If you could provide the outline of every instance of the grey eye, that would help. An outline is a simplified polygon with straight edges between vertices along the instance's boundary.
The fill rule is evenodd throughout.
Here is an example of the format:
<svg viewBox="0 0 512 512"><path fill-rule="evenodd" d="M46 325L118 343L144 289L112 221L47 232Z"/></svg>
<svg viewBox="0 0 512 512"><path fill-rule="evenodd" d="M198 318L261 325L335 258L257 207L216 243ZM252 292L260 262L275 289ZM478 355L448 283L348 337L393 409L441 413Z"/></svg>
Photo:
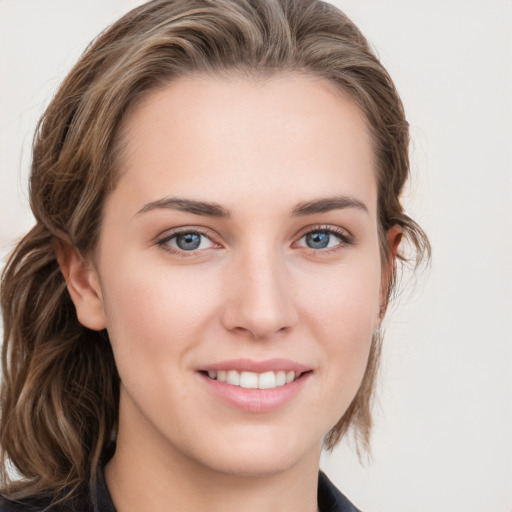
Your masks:
<svg viewBox="0 0 512 512"><path fill-rule="evenodd" d="M342 235L330 230L313 230L302 236L298 242L298 245L304 247L311 249L319 250L331 248L341 245L346 244L347 242Z"/></svg>
<svg viewBox="0 0 512 512"><path fill-rule="evenodd" d="M307 246L314 249L323 249L328 247L331 235L329 233L321 232L312 232L305 235L305 241Z"/></svg>
<svg viewBox="0 0 512 512"><path fill-rule="evenodd" d="M194 250L198 249L201 244L202 235L197 233L187 233L185 234L177 235L175 238L177 247L184 251L190 250Z"/></svg>
<svg viewBox="0 0 512 512"><path fill-rule="evenodd" d="M206 249L213 247L215 245L208 236L199 232L193 231L185 231L169 236L160 243L176 250L187 252Z"/></svg>

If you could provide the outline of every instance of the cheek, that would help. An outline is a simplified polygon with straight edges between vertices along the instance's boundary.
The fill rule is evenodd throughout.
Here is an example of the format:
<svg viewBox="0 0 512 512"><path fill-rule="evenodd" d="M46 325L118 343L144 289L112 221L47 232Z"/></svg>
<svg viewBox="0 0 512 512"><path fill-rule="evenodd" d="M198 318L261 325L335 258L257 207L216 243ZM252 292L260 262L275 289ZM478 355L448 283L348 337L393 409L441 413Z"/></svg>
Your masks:
<svg viewBox="0 0 512 512"><path fill-rule="evenodd" d="M200 334L204 324L213 315L214 301L213 290L205 289L204 280L198 272L193 273L183 269L173 272L168 267L156 265L143 265L135 259L131 261L125 257L110 273L106 268L106 279L103 287L106 292L104 296L105 309L107 314L107 327L118 365L122 365L124 360L137 358L139 363L145 359L153 363L165 358L179 361L187 351L200 343Z"/></svg>
<svg viewBox="0 0 512 512"><path fill-rule="evenodd" d="M125 398L123 402L130 412L132 419L134 413L133 406L147 418L160 418L161 425L170 424L174 417L174 408L164 404L188 403L191 383L182 377L189 372L191 356L204 339L206 331L205 324L212 316L211 311L214 306L209 293L200 293L202 281L183 272L170 272L169 268L156 265L129 264L126 258L109 273L104 287L108 294L104 297L107 314L107 327ZM186 416L188 410L183 410L182 417Z"/></svg>
<svg viewBox="0 0 512 512"><path fill-rule="evenodd" d="M346 265L333 269L323 277L312 276L301 292L303 296L302 302L307 305L312 317L318 321L318 328L330 331L335 338L337 332L347 340L356 340L373 332L379 319L380 303L380 290L381 272L377 261L373 259L366 264L363 260L357 265Z"/></svg>
<svg viewBox="0 0 512 512"><path fill-rule="evenodd" d="M342 402L342 409L346 407L356 393L365 371L374 331L379 322L380 300L380 267L373 259L373 264L349 265L340 269L329 279L325 279L322 287L314 286L310 282L309 291L314 290L303 303L307 303L308 312L304 312L304 317L310 318L312 335L321 342L323 349L324 367L333 386L337 386L341 393L336 400Z"/></svg>

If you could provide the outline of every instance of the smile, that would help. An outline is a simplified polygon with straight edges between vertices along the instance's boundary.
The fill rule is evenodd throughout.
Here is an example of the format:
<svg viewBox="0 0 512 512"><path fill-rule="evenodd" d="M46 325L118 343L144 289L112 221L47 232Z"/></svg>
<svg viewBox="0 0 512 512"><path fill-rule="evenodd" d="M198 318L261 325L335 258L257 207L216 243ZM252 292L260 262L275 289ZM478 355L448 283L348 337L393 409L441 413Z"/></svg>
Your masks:
<svg viewBox="0 0 512 512"><path fill-rule="evenodd" d="M294 400L311 380L314 372L310 366L286 358L277 358L261 361L257 361L250 359L233 359L214 363L198 368L198 374L201 378L200 380L209 392L227 406L246 412L255 413L269 413L277 410Z"/></svg>
<svg viewBox="0 0 512 512"><path fill-rule="evenodd" d="M233 386L238 386L247 389L272 389L278 387L283 386L292 382L302 374L299 372L282 370L274 371L269 371L262 373L258 373L247 371L228 370L226 371L208 371L209 378L215 380L229 384Z"/></svg>

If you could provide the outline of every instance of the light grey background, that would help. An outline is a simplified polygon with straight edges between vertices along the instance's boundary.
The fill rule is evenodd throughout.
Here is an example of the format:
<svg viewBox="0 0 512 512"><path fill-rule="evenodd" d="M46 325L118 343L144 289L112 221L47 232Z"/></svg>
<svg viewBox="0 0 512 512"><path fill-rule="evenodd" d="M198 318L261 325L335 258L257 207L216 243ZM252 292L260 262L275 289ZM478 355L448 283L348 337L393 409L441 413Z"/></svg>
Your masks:
<svg viewBox="0 0 512 512"><path fill-rule="evenodd" d="M404 199L409 211L427 230L435 250L431 271L420 278L412 291L404 293L389 315L375 429L373 462L362 467L348 444L343 444L330 456L324 457L323 466L336 484L365 512L510 512L512 508L512 54L512 2L508 0L341 0L334 2L352 17L371 41L399 87L412 127L413 179ZM31 224L26 188L32 134L37 120L54 91L88 42L104 27L141 1L131 0L0 0L0 258L4 260L13 243Z"/></svg>

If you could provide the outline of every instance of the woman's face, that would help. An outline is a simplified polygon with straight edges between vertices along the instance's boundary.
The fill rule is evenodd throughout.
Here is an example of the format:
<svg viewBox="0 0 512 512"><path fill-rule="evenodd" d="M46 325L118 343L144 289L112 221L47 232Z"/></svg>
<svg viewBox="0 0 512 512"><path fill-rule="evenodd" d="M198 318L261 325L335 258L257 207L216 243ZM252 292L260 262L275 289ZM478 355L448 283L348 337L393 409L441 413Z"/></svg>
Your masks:
<svg viewBox="0 0 512 512"><path fill-rule="evenodd" d="M297 74L264 80L199 76L180 80L150 95L130 114L123 127L124 146L119 183L105 204L103 223L91 281L110 337L121 380L119 443L130 444L133 454L175 461L225 473L260 475L282 471L304 461L318 460L323 436L343 415L358 389L365 370L373 331L379 323L381 280L377 218L377 192L369 133L362 115L352 102L322 80Z"/></svg>

